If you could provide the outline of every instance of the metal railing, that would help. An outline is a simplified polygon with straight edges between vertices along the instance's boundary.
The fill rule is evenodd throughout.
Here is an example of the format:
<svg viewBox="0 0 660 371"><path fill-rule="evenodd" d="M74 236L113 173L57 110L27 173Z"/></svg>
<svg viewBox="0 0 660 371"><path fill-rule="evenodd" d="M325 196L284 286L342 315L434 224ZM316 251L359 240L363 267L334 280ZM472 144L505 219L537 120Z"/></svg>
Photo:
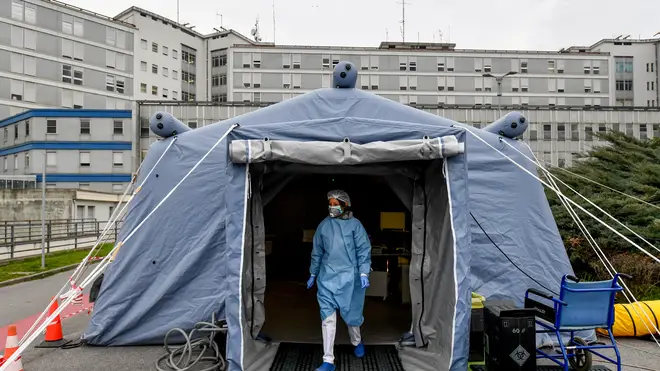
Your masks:
<svg viewBox="0 0 660 371"><path fill-rule="evenodd" d="M106 226L109 222L92 219L59 219L57 220L46 220L45 225L45 253L93 247ZM32 220L28 221L6 221L0 222L0 261L35 256L41 254L42 224L41 220ZM106 242L115 242L121 226L121 221L115 221L110 226L105 238Z"/></svg>

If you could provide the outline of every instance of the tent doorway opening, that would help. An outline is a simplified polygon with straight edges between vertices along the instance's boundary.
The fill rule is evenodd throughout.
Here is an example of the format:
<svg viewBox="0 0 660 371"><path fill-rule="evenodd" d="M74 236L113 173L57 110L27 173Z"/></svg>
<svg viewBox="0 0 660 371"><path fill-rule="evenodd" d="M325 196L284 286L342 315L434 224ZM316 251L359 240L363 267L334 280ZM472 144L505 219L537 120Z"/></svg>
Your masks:
<svg viewBox="0 0 660 371"><path fill-rule="evenodd" d="M369 235L372 244L370 286L367 290L364 311L365 320L361 330L365 344L394 343L409 329L412 320L409 281L410 246L412 241L410 213L382 176L338 174L301 174L294 177L264 208L266 251L266 265L265 320L262 332L275 341L321 343L321 322L315 286L307 291L305 284L309 274L312 240L316 227L327 215L327 192L334 189L343 189L351 196L353 215L360 220ZM336 344L349 344L349 339L345 324L339 320L337 328Z"/></svg>
<svg viewBox="0 0 660 371"><path fill-rule="evenodd" d="M250 370L261 370L261 365L274 357L273 347L263 347L263 334L275 343L322 343L320 310L316 297L316 285L308 291L304 285L308 278L314 230L327 214L327 192L333 189L343 189L350 195L354 214L362 223L371 237L372 249L372 270L363 315L362 338L366 345L387 344L396 345L404 335L407 347L398 350L405 369L435 370L452 362L457 311L457 295L455 235L453 225L447 164L444 159L435 159L350 165L314 165L276 161L249 164L246 182L246 210L241 289L241 306L245 361ZM346 325L338 318L336 344L349 344ZM406 352L413 365L407 367ZM403 227L395 222L404 219Z"/></svg>

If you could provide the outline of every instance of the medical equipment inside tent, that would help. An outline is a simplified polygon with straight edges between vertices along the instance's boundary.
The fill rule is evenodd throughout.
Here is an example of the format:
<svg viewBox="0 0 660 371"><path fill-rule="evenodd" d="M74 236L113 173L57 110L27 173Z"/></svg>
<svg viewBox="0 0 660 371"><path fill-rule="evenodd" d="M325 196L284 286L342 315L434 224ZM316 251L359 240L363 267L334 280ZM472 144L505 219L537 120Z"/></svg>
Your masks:
<svg viewBox="0 0 660 371"><path fill-rule="evenodd" d="M528 149L513 139L524 132L529 122L519 113L512 112L482 131L355 88L357 68L345 61L335 67L333 88L320 89L249 113L190 131L167 112L155 112L149 125L164 138L152 144L138 176L139 189L129 203L119 241L127 241L105 273L95 309L82 340L92 345L162 344L164 335L173 327L190 329L214 315L227 321L227 370L268 370L278 353L296 348L284 345L319 342L320 320L314 292L303 287L309 270L310 241L319 222L327 213L325 195L330 189L345 188L351 195L354 211L372 237L373 285L368 294L363 331L368 354L377 344L391 344L406 370L466 370L468 362L472 291L491 299L510 299L520 306L527 288L558 290L562 275L573 273L541 184L515 163L536 174L535 165L521 160ZM347 339L338 327L337 343ZM504 141L522 152L518 153L504 145Z"/></svg>

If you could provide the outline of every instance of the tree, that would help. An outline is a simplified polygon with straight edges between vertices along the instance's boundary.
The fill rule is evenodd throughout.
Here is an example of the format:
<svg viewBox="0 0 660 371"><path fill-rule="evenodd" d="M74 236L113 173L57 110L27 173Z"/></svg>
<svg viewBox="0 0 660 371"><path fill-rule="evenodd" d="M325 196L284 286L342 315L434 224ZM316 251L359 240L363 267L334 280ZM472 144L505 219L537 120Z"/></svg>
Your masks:
<svg viewBox="0 0 660 371"><path fill-rule="evenodd" d="M553 168L550 172L564 183L577 191L660 249L660 139L640 140L618 132L609 132L597 136L606 143L595 147L581 156L570 169ZM574 207L587 229L617 270L634 276L634 292L638 299L649 298L660 298L660 264L583 212ZM610 279L609 275L595 252L554 191L546 189L547 196L570 259L577 274L589 279ZM558 182L561 192L655 256L660 258L660 252L638 238ZM580 175L649 203L644 203L578 177L570 173Z"/></svg>

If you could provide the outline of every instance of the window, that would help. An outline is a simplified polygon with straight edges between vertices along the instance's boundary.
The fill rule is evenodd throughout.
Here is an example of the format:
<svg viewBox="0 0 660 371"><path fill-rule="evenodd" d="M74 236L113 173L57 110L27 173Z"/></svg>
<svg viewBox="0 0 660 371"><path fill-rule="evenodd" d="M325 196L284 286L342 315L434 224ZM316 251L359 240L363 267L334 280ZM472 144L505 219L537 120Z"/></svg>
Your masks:
<svg viewBox="0 0 660 371"><path fill-rule="evenodd" d="M24 30L24 48L32 50L36 50L36 31L25 29Z"/></svg>
<svg viewBox="0 0 660 371"><path fill-rule="evenodd" d="M292 88L291 87L292 75L290 74L283 74L282 77L282 84L283 88L288 89Z"/></svg>
<svg viewBox="0 0 660 371"><path fill-rule="evenodd" d="M300 89L301 87L301 75L299 74L294 74L293 77L293 84L292 84L294 89Z"/></svg>
<svg viewBox="0 0 660 371"><path fill-rule="evenodd" d="M183 51L181 52L182 58L182 60L192 65L195 65L196 59L196 58L195 54L192 53L187 51Z"/></svg>
<svg viewBox="0 0 660 371"><path fill-rule="evenodd" d="M84 33L83 21L80 19L74 18L74 35L80 37L82 37Z"/></svg>
<svg viewBox="0 0 660 371"><path fill-rule="evenodd" d="M30 136L30 121L28 120L26 120L25 125L25 136L28 137Z"/></svg>
<svg viewBox="0 0 660 371"><path fill-rule="evenodd" d="M11 26L11 46L22 48L24 47L24 37L23 28L18 27L14 26Z"/></svg>
<svg viewBox="0 0 660 371"><path fill-rule="evenodd" d="M169 52L169 50L167 46L163 46L162 49L162 51L163 55L168 56Z"/></svg>
<svg viewBox="0 0 660 371"><path fill-rule="evenodd" d="M557 80L553 79L548 79L548 92L555 92L556 90L556 84Z"/></svg>
<svg viewBox="0 0 660 371"><path fill-rule="evenodd" d="M155 96L159 95L158 94L158 87L156 86L152 86L152 89L151 94Z"/></svg>
<svg viewBox="0 0 660 371"><path fill-rule="evenodd" d="M10 61L10 66L11 64L10 71L13 73L22 74L24 69L24 65L23 56L22 54L12 53L11 52Z"/></svg>
<svg viewBox="0 0 660 371"><path fill-rule="evenodd" d="M147 62L143 61L142 61L140 65L141 71L146 72L147 70Z"/></svg>
<svg viewBox="0 0 660 371"><path fill-rule="evenodd" d="M164 67L162 69L162 73L164 77L168 77L169 76L169 72L168 68Z"/></svg>
<svg viewBox="0 0 660 371"><path fill-rule="evenodd" d="M593 89L592 89L594 93L601 93L601 80L593 80Z"/></svg>
<svg viewBox="0 0 660 371"><path fill-rule="evenodd" d="M164 98L168 98L168 89L163 88L162 93L162 97Z"/></svg>
<svg viewBox="0 0 660 371"><path fill-rule="evenodd" d="M11 81L10 88L10 98L13 100L23 101L24 89L24 84L22 81L14 80L9 80Z"/></svg>
<svg viewBox="0 0 660 371"><path fill-rule="evenodd" d="M182 80L192 85L194 85L196 80L196 76L194 73L190 73L185 71L182 71Z"/></svg>
<svg viewBox="0 0 660 371"><path fill-rule="evenodd" d="M87 209L87 219L95 219L95 206L88 206Z"/></svg>
<svg viewBox="0 0 660 371"><path fill-rule="evenodd" d="M584 92L586 93L590 93L592 90L592 80L588 79L585 79L584 82Z"/></svg>
<svg viewBox="0 0 660 371"><path fill-rule="evenodd" d="M35 5L27 3L25 3L25 22L32 24L36 24L37 10Z"/></svg>
<svg viewBox="0 0 660 371"><path fill-rule="evenodd" d="M195 121L190 121L189 120L188 125L191 129L196 129L197 127L197 122Z"/></svg>
<svg viewBox="0 0 660 371"><path fill-rule="evenodd" d="M178 71L174 70L172 72L172 77L174 80L178 80Z"/></svg>
<svg viewBox="0 0 660 371"><path fill-rule="evenodd" d="M213 75L212 78L212 86L214 87L219 86L219 75Z"/></svg>
<svg viewBox="0 0 660 371"><path fill-rule="evenodd" d="M46 133L49 134L57 134L57 121L52 119L51 120L47 120L47 129Z"/></svg>
<svg viewBox="0 0 660 371"><path fill-rule="evenodd" d="M91 134L91 132L90 119L85 118L81 118L80 121L80 134L87 135Z"/></svg>
<svg viewBox="0 0 660 371"><path fill-rule="evenodd" d="M406 91L408 88L408 77L406 76L399 76L399 87L401 91Z"/></svg>
<svg viewBox="0 0 660 371"><path fill-rule="evenodd" d="M588 141L593 141L593 129L591 126L587 126L586 128L585 126L585 140Z"/></svg>
<svg viewBox="0 0 660 371"><path fill-rule="evenodd" d="M379 76L377 75L373 75L371 76L370 77L371 85L371 89L374 90L378 90L379 88Z"/></svg>
<svg viewBox="0 0 660 371"><path fill-rule="evenodd" d="M557 63L557 73L559 74L563 74L565 69L565 60L558 60Z"/></svg>
<svg viewBox="0 0 660 371"><path fill-rule="evenodd" d="M361 70L369 70L369 56L362 56L360 57L361 61L361 65L360 63Z"/></svg>
<svg viewBox="0 0 660 371"><path fill-rule="evenodd" d="M24 74L32 76L36 76L36 58L34 57L25 56L24 59Z"/></svg>
<svg viewBox="0 0 660 371"><path fill-rule="evenodd" d="M640 139L645 140L643 139L648 139L647 126L646 124L641 124L639 125Z"/></svg>
<svg viewBox="0 0 660 371"><path fill-rule="evenodd" d="M292 57L293 63L292 61L293 69L300 69L301 67L301 55L299 54L293 54Z"/></svg>
<svg viewBox="0 0 660 371"><path fill-rule="evenodd" d="M116 66L116 53L112 51L106 50L106 67L114 69Z"/></svg>
<svg viewBox="0 0 660 371"><path fill-rule="evenodd" d="M599 75L600 73L600 62L598 61L594 61L594 66L593 64L592 70L594 75Z"/></svg>
<svg viewBox="0 0 660 371"><path fill-rule="evenodd" d="M584 74L590 74L591 72L591 61L584 61L584 66L583 71L584 69Z"/></svg>
<svg viewBox="0 0 660 371"><path fill-rule="evenodd" d="M558 93L562 93L565 92L565 79L558 79L557 82L557 91Z"/></svg>
<svg viewBox="0 0 660 371"><path fill-rule="evenodd" d="M112 187L112 192L119 193L123 193L123 185L121 184L113 184ZM113 207L110 207L110 215L112 215L113 211Z"/></svg>
<svg viewBox="0 0 660 371"><path fill-rule="evenodd" d="M555 69L555 62L554 60L550 60L549 62L548 60L548 70L550 73L554 73Z"/></svg>
<svg viewBox="0 0 660 371"><path fill-rule="evenodd" d="M290 69L291 67L291 54L283 54L282 57L282 67L285 69ZM329 57L328 60L328 67L329 65ZM325 59L324 60L325 62Z"/></svg>
<svg viewBox="0 0 660 371"><path fill-rule="evenodd" d="M544 125L543 126L543 139L546 140L551 140L552 138L552 125L546 124Z"/></svg>
<svg viewBox="0 0 660 371"><path fill-rule="evenodd" d="M46 152L46 158L47 166L49 167L53 167L57 166L57 153L52 151L48 152Z"/></svg>
<svg viewBox="0 0 660 371"><path fill-rule="evenodd" d="M260 88L261 86L261 74L259 73L256 73L252 74L252 87L255 88Z"/></svg>
<svg viewBox="0 0 660 371"><path fill-rule="evenodd" d="M25 161L24 166L26 169L30 167L30 155L31 154L27 153L25 155Z"/></svg>
<svg viewBox="0 0 660 371"><path fill-rule="evenodd" d="M483 91L483 84L484 80L482 77L478 77L474 79L474 90L478 92Z"/></svg>
<svg viewBox="0 0 660 371"><path fill-rule="evenodd" d="M140 92L142 93L146 93L147 91L147 84L143 83L141 83L140 86Z"/></svg>
<svg viewBox="0 0 660 371"><path fill-rule="evenodd" d="M485 73L489 73L492 72L492 62L490 58L485 58L483 62L483 70Z"/></svg>
<svg viewBox="0 0 660 371"><path fill-rule="evenodd" d="M252 53L252 64L253 68L260 68L261 64L261 53Z"/></svg>
<svg viewBox="0 0 660 371"><path fill-rule="evenodd" d="M116 135L123 135L123 130L124 124L123 126L123 121L119 120L114 120L113 125L113 134Z"/></svg>
<svg viewBox="0 0 660 371"><path fill-rule="evenodd" d="M409 71L416 71L417 69L417 63L415 57L409 57L409 61L408 68L409 66Z"/></svg>
<svg viewBox="0 0 660 371"><path fill-rule="evenodd" d="M219 67L219 56L217 55L213 56L211 61L212 67Z"/></svg>
<svg viewBox="0 0 660 371"><path fill-rule="evenodd" d="M455 77L453 76L449 76L446 78L447 90L450 91L454 91L455 89ZM449 101L446 102L449 104Z"/></svg>
<svg viewBox="0 0 660 371"><path fill-rule="evenodd" d="M528 92L529 88L529 79L527 78L522 78L520 79L520 83L521 91L524 92Z"/></svg>
<svg viewBox="0 0 660 371"><path fill-rule="evenodd" d="M23 21L24 17L24 6L22 1L12 1L12 9L11 14L12 18L19 21Z"/></svg>
<svg viewBox="0 0 660 371"><path fill-rule="evenodd" d="M480 58L474 58L474 68L475 72L481 72L483 68L483 60Z"/></svg>
<svg viewBox="0 0 660 371"><path fill-rule="evenodd" d="M114 92L115 90L115 77L112 75L106 75L106 90L110 92Z"/></svg>
<svg viewBox="0 0 660 371"><path fill-rule="evenodd" d="M152 52L157 53L158 53L158 44L154 42L152 42Z"/></svg>
<svg viewBox="0 0 660 371"><path fill-rule="evenodd" d="M195 101L196 99L196 94L191 93L187 92L182 92L182 100L187 101ZM248 95L250 94L248 93L243 93Z"/></svg>
<svg viewBox="0 0 660 371"><path fill-rule="evenodd" d="M18 169L19 162L18 159L18 155L14 155L14 169Z"/></svg>
<svg viewBox="0 0 660 371"><path fill-rule="evenodd" d="M618 91L632 91L633 87L633 81L631 80L616 80L615 84L617 92Z"/></svg>
<svg viewBox="0 0 660 371"><path fill-rule="evenodd" d="M176 49L173 49L172 51L172 55L173 59L177 59L178 57L178 53Z"/></svg>
<svg viewBox="0 0 660 371"><path fill-rule="evenodd" d="M520 73L528 73L528 61L526 60L521 60L520 63Z"/></svg>
<svg viewBox="0 0 660 371"><path fill-rule="evenodd" d="M557 124L557 129L558 137L557 139L562 141L565 140L566 140L566 131L565 124Z"/></svg>
<svg viewBox="0 0 660 371"><path fill-rule="evenodd" d="M399 70L402 71L407 71L407 57L405 56L399 56Z"/></svg>
<svg viewBox="0 0 660 371"><path fill-rule="evenodd" d="M115 45L116 43L116 34L115 29L110 27L106 27L106 44L111 45Z"/></svg>
<svg viewBox="0 0 660 371"><path fill-rule="evenodd" d="M443 57L438 57L437 60L437 71L440 72L444 72L445 70L445 58Z"/></svg>
<svg viewBox="0 0 660 371"><path fill-rule="evenodd" d="M123 153L121 152L113 152L113 166L123 166Z"/></svg>
<svg viewBox="0 0 660 371"><path fill-rule="evenodd" d="M18 124L17 124L15 125L14 126L14 139L18 139Z"/></svg>
<svg viewBox="0 0 660 371"><path fill-rule="evenodd" d="M147 50L148 43L147 40L143 39L141 39L140 44L141 45L141 49L146 50Z"/></svg>
<svg viewBox="0 0 660 371"><path fill-rule="evenodd" d="M79 158L80 166L83 167L90 167L91 165L91 156L90 152L80 152L79 154Z"/></svg>
<svg viewBox="0 0 660 371"><path fill-rule="evenodd" d="M157 74L158 72L158 66L156 64L152 64L152 66L151 70L153 74Z"/></svg>
<svg viewBox="0 0 660 371"><path fill-rule="evenodd" d="M172 94L172 98L173 100L177 100L178 98L178 93L177 91L173 91Z"/></svg>

